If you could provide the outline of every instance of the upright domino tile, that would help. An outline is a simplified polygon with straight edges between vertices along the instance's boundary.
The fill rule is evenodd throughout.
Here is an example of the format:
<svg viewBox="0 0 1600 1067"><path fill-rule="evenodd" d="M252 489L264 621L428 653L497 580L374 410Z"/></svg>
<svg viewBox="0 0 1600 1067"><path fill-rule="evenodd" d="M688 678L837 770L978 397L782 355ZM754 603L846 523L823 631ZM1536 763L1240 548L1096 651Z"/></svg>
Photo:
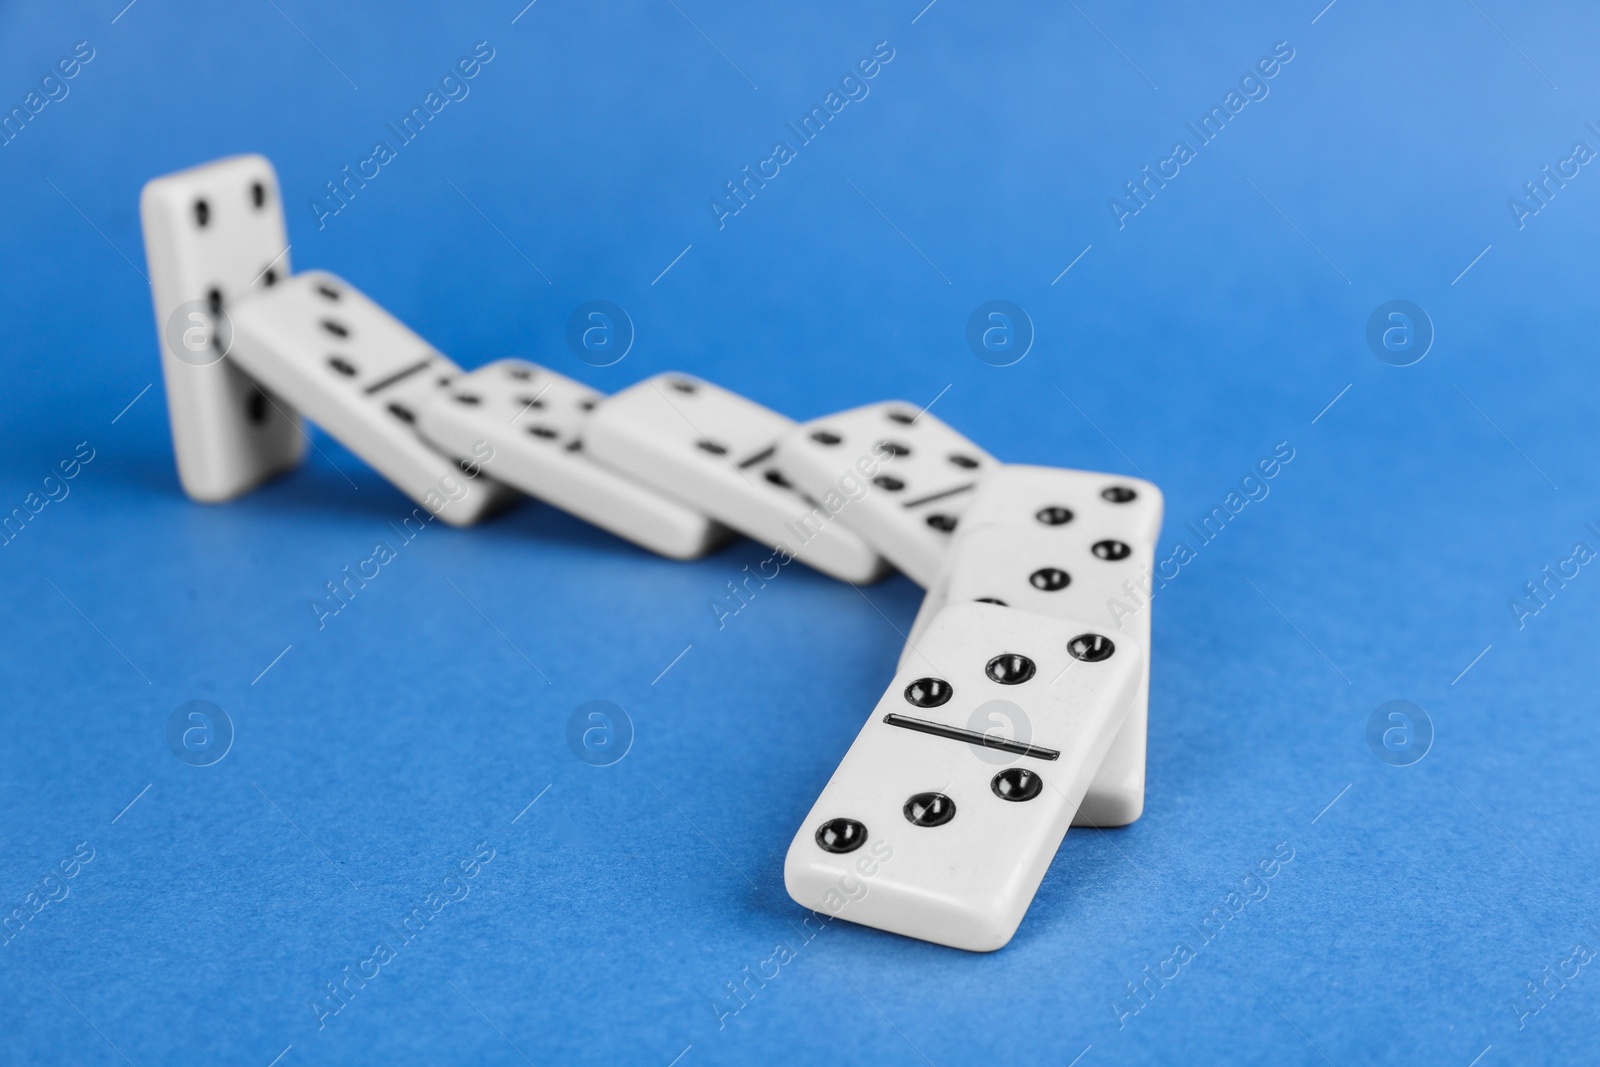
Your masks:
<svg viewBox="0 0 1600 1067"><path fill-rule="evenodd" d="M946 604L983 600L1049 616L1093 621L1111 635L1127 634L1149 651L1151 573L1163 512L1163 498L1157 486L1142 480L1101 473L1032 466L1004 465L991 473L971 503L938 577L925 599L900 660L900 669L914 669L923 633ZM1144 801L1149 677L1148 655L1129 715L1085 797L1076 826L1125 826L1141 816Z"/></svg>
<svg viewBox="0 0 1600 1067"><path fill-rule="evenodd" d="M1160 489L1148 481L1105 473L1035 465L1006 464L995 466L984 479L963 516L961 534L978 527L991 526L1077 532L1086 528L1104 531L1138 548L1153 553L1163 520L1164 502ZM917 637L945 602L944 581L949 557L931 585L911 630L911 641L902 653L902 663L911 653ZM1080 586L1069 599L1079 603ZM1152 562L1146 557L1142 562L1146 568Z"/></svg>
<svg viewBox="0 0 1600 1067"><path fill-rule="evenodd" d="M887 402L863 407L798 425L780 440L776 459L780 469L805 493L836 513L836 521L861 536L870 546L924 588L934 580L956 525L984 475L998 465L995 460L941 421L905 402Z"/></svg>
<svg viewBox="0 0 1600 1067"><path fill-rule="evenodd" d="M290 275L289 251L278 184L271 163L259 155L241 155L157 178L144 185L140 201L141 220L178 473L185 492L196 500L211 502L229 499L298 464L307 441L295 413L285 401L268 393L225 357L229 341L228 316L235 302L267 290Z"/></svg>
<svg viewBox="0 0 1600 1067"><path fill-rule="evenodd" d="M498 480L560 508L647 549L675 559L695 559L725 542L732 533L705 515L594 460L586 444L604 394L546 368L521 360L506 358L456 378L420 409L417 422L422 434L450 456L477 463Z"/></svg>
<svg viewBox="0 0 1600 1067"><path fill-rule="evenodd" d="M1014 935L1128 709L1142 669L1143 650L1127 636L1109 637L1095 624L1056 619L987 604L952 604L927 628L920 645L925 662L897 674L791 842L785 861L785 888L802 906L877 928L976 952L999 949Z"/></svg>
<svg viewBox="0 0 1600 1067"><path fill-rule="evenodd" d="M816 503L804 498L772 461L778 439L795 427L793 420L716 385L676 372L646 379L604 400L590 422L584 446L602 462L661 489L739 531L829 575L857 584L877 581L889 570L881 557Z"/></svg>
<svg viewBox="0 0 1600 1067"><path fill-rule="evenodd" d="M451 525L468 526L513 498L509 491L474 468L439 452L416 432L417 412L462 370L354 287L327 272L312 271L282 281L270 292L240 304L233 312L233 358L253 376L284 397L417 502Z"/></svg>

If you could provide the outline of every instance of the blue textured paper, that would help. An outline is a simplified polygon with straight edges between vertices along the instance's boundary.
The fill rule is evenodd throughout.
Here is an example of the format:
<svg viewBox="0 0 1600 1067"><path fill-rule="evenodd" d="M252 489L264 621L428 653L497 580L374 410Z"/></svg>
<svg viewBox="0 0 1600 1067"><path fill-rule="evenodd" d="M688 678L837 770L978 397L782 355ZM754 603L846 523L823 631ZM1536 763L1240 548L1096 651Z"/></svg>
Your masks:
<svg viewBox="0 0 1600 1067"><path fill-rule="evenodd" d="M1596 611L1600 596L1595 314L1600 90L1592 55L1600 18L1573 5L1294 3L1132 9L1124 5L717 5L695 2L321 5L285 0L186 9L162 0L103 0L0 11L1 239L0 512L28 514L0 549L5 704L0 714L0 1063L1052 1063L1569 1063L1591 1055L1600 1013ZM1162 554L1185 557L1155 600L1147 809L1131 828L1070 833L1012 945L980 957L833 921L814 931L781 885L786 845L887 681L921 594L901 577L861 591L790 566L717 626L728 585L770 553L745 540L697 563L669 563L533 503L475 529L395 533L411 504L328 437L292 476L223 507L188 502L174 472L138 223L138 190L148 178L243 150L270 156L282 179L294 265L342 274L465 366L520 354L610 391L669 368L697 373L800 419L890 397L925 405L1001 459L1141 473L1167 494ZM591 299L625 308L637 337L621 361L598 369L567 346L568 316ZM173 710L198 699L223 708L235 733L221 761L196 767L168 747ZM568 718L594 699L621 707L633 737L620 762L595 767L568 748ZM968 348L969 316L994 299L1023 308L1035 336L1020 363ZM1368 317L1392 299L1419 305L1436 336L1418 363L1407 350L1368 346ZM1433 742L1418 763L1402 732L1369 747L1369 719L1395 699L1423 709ZM395 557L320 629L313 603L383 542ZM385 141L393 158L313 208ZM432 116L408 143L389 128L419 107ZM1277 449L1293 455L1269 481L1244 480ZM713 207L745 169L771 176ZM81 41L93 57L40 86ZM471 80L443 80L480 48Z"/></svg>

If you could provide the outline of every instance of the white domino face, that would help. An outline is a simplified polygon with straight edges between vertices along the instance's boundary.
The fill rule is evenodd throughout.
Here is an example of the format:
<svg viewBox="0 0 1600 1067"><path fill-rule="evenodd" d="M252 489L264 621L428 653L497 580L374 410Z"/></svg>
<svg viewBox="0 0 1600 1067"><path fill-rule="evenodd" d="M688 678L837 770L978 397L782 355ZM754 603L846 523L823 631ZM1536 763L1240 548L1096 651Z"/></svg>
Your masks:
<svg viewBox="0 0 1600 1067"><path fill-rule="evenodd" d="M1127 636L1108 637L1094 624L1054 619L985 604L955 604L926 629L917 668L899 671L792 841L785 861L785 885L802 906L869 926L976 952L998 949L1010 940L1035 894L1094 774L1127 712L1142 670L1143 650Z"/></svg>
<svg viewBox="0 0 1600 1067"><path fill-rule="evenodd" d="M152 180L143 189L139 205L179 479L188 495L200 501L222 501L243 493L299 462L307 445L303 429L288 402L265 391L224 356L228 335L225 325L235 303L270 289L290 275L288 248L277 178L269 162L259 155L233 157Z"/></svg>
<svg viewBox="0 0 1600 1067"><path fill-rule="evenodd" d="M858 584L876 581L888 573L888 564L862 540L815 503L804 498L772 462L778 439L796 425L791 419L708 382L677 373L653 377L611 396L601 405L589 428L585 446L602 462L656 486L739 531L829 575Z"/></svg>
<svg viewBox="0 0 1600 1067"><path fill-rule="evenodd" d="M1135 543L1155 545L1163 519L1164 500L1157 486L1145 480L1110 474L1046 466L1007 464L981 487L967 512L967 528L984 525L1027 526L1064 530L1070 527L1102 529ZM1055 509L1049 514L1040 514L1047 509Z"/></svg>
<svg viewBox="0 0 1600 1067"><path fill-rule="evenodd" d="M969 509L938 578L920 610L900 662L901 669L914 669L923 633L946 604L995 599L1020 610L1095 622L1113 637L1127 633L1143 648L1150 649L1150 574L1163 513L1162 493L1150 482L1108 474L1043 467L1004 465L989 475ZM1129 716L1086 795L1075 824L1102 827L1128 825L1141 815L1144 801L1149 673L1147 656Z"/></svg>
<svg viewBox="0 0 1600 1067"><path fill-rule="evenodd" d="M583 384L526 361L507 358L454 379L418 410L418 425L423 435L446 453L462 461L478 464L495 478L652 551L677 559L697 558L728 540L732 532L691 508L593 460L586 444L594 413L606 395Z"/></svg>
<svg viewBox="0 0 1600 1067"><path fill-rule="evenodd" d="M950 537L984 475L999 464L977 446L934 417L904 402L887 402L863 407L796 426L780 441L777 458L780 468L802 491L831 510L837 501L836 521L848 527L919 585L928 586L935 578Z"/></svg>
<svg viewBox="0 0 1600 1067"><path fill-rule="evenodd" d="M416 432L416 414L462 370L346 281L314 270L279 283L271 292L239 305L232 314L234 336L231 356L251 375L288 400L421 505L451 525L469 525L512 498L505 487L436 450Z"/></svg>

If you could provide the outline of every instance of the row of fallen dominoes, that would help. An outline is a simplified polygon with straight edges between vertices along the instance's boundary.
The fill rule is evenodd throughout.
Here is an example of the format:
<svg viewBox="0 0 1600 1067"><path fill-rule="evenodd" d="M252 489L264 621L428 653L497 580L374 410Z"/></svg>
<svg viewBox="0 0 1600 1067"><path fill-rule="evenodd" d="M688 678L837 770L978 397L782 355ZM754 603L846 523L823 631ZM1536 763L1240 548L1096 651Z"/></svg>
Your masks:
<svg viewBox="0 0 1600 1067"><path fill-rule="evenodd" d="M879 403L801 424L705 381L678 373L658 375L609 397L537 364L508 359L465 372L347 282L323 272L292 273L276 177L266 158L241 155L156 179L143 189L141 211L179 474L186 492L204 502L230 499L298 463L307 440L300 417L311 419L419 503L453 525L469 526L520 490L668 558L698 558L739 532L845 582L869 583L897 568L928 590L894 678L790 844L783 875L790 895L803 906L877 928L969 950L996 950L1013 936L1069 826L1122 826L1143 811L1150 620L1148 605L1111 625L1105 605L1147 580L1163 511L1160 491L1143 480L1058 468L1001 464L933 416L906 403Z"/></svg>

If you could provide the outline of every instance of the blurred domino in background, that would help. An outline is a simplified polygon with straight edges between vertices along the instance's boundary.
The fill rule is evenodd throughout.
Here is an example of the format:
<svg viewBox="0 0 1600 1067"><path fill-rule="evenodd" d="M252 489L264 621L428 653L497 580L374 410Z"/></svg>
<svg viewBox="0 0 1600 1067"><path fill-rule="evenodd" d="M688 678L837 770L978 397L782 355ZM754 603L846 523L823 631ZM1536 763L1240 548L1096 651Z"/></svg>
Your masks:
<svg viewBox="0 0 1600 1067"><path fill-rule="evenodd" d="M234 357L246 370L284 396L419 504L454 526L470 525L512 499L510 492L482 474L477 467L448 458L423 439L416 430L417 412L462 371L360 291L329 273L317 271L300 274L234 310Z"/></svg>
<svg viewBox="0 0 1600 1067"><path fill-rule="evenodd" d="M604 401L590 426L588 446L600 460L662 489L761 543L776 548L826 574L858 585L878 581L890 568L868 544L799 492L773 461L778 439L795 426L793 420L722 388L687 375L671 373L644 380Z"/></svg>
<svg viewBox="0 0 1600 1067"><path fill-rule="evenodd" d="M586 444L604 394L541 366L517 359L500 360L458 377L436 393L418 412L418 428L440 449L459 460L478 463L499 480L652 551L674 559L695 559L727 542L732 532L689 506L594 460Z"/></svg>
<svg viewBox="0 0 1600 1067"><path fill-rule="evenodd" d="M297 416L287 403L263 388L226 357L231 343L230 314L236 302L271 289L290 275L289 251L277 177L270 163L259 155L239 155L154 179L142 188L140 213L177 466L183 489L193 499L211 502L229 499L298 464L308 443Z"/></svg>

